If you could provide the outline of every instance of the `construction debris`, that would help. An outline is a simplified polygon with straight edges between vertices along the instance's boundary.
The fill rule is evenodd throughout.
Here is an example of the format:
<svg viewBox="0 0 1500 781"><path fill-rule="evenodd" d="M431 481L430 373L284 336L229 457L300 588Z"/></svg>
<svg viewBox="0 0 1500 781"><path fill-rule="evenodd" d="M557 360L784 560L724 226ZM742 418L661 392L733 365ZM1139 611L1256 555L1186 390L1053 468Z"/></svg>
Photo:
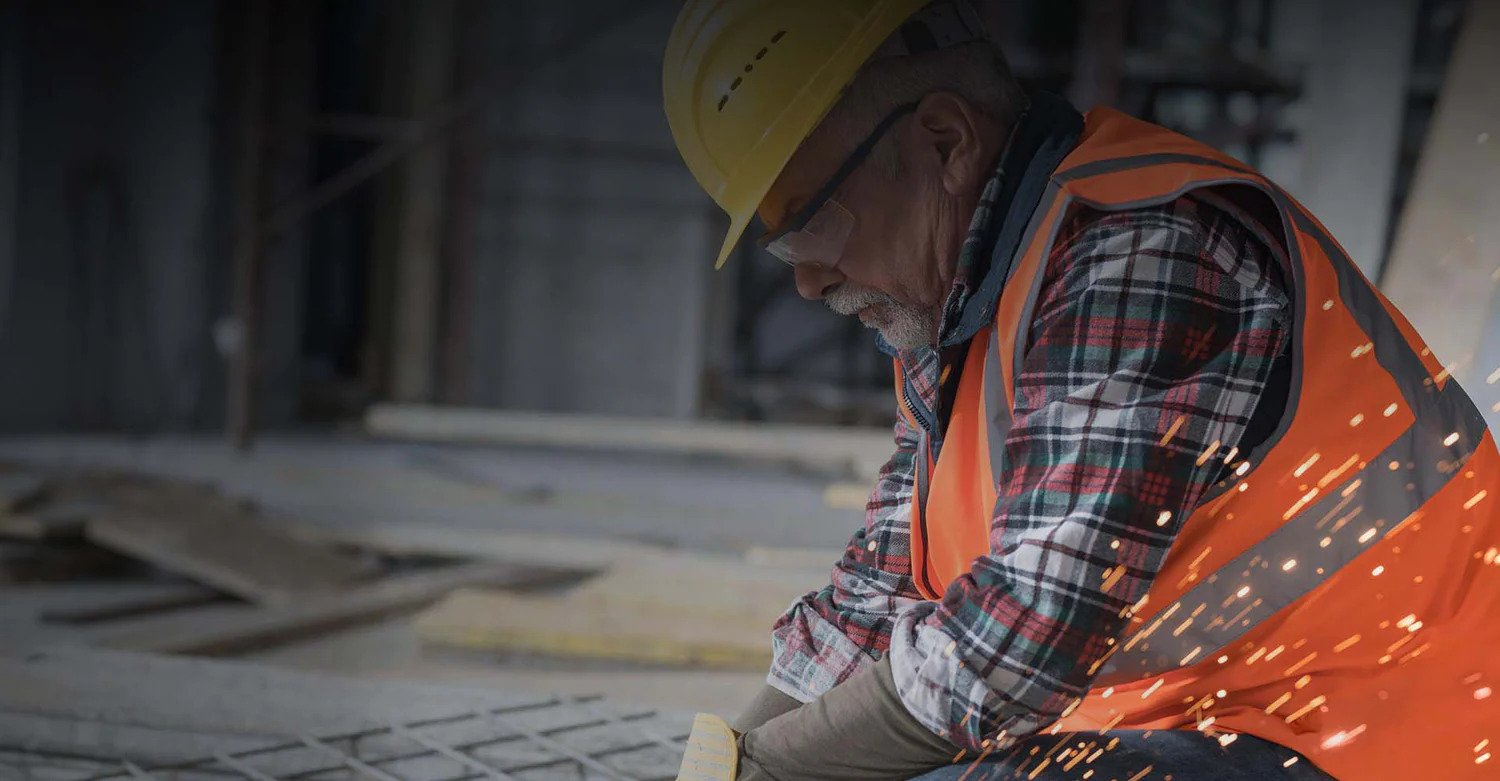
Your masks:
<svg viewBox="0 0 1500 781"><path fill-rule="evenodd" d="M340 593L319 595L274 606L223 605L185 613L180 611L128 621L95 638L98 644L113 648L174 653L217 655L241 652L422 607L453 590L470 584L500 587L534 586L547 580L570 578L573 574L550 569L484 562L440 567L404 575L392 576L372 585Z"/></svg>
<svg viewBox="0 0 1500 781"><path fill-rule="evenodd" d="M647 556L612 569L559 596L521 596L476 589L458 591L417 617L418 635L428 643L464 648L726 669L764 670L770 661L769 628L796 598L817 586L827 569L767 568L724 557L676 553Z"/></svg>
<svg viewBox="0 0 1500 781"><path fill-rule="evenodd" d="M140 511L116 511L86 522L86 536L94 543L188 577L244 599L263 604L285 604L319 592L335 592L370 578L377 570L373 563L309 544L259 522L248 511L236 508L225 511L195 509L190 517Z"/></svg>
<svg viewBox="0 0 1500 781"><path fill-rule="evenodd" d="M0 472L0 514L11 515L37 500L46 489L46 480L41 474L25 471L13 471L9 472Z"/></svg>

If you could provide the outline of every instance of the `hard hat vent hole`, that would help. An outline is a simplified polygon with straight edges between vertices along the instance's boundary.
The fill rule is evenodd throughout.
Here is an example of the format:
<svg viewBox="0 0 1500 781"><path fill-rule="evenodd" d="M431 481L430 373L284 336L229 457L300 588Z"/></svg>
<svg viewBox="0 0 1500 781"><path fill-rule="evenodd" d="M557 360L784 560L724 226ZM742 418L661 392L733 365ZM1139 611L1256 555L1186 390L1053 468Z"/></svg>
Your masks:
<svg viewBox="0 0 1500 781"><path fill-rule="evenodd" d="M781 40L786 34L787 30L780 30L771 37L769 45L761 48L754 56L754 61L761 61L769 52L770 48ZM722 94L717 104L717 111L722 112L727 104L731 93L737 90L743 82L743 77L737 77L731 84L728 92ZM744 72L748 74L754 71L754 62L744 64Z"/></svg>

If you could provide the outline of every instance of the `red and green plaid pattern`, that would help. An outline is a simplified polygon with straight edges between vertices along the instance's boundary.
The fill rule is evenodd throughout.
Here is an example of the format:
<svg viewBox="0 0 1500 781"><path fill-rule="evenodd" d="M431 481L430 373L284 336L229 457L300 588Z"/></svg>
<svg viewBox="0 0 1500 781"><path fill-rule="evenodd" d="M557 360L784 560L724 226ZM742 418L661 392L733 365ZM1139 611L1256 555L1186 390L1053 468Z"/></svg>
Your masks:
<svg viewBox="0 0 1500 781"><path fill-rule="evenodd" d="M1236 447L1267 385L1273 360L1286 346L1291 306L1274 268L1273 244L1231 205L1203 193L1160 206L1109 214L1079 207L1072 212L1050 256L1016 384L1015 407L987 554L936 602L922 600L912 582L909 515L917 434L902 420L896 425L896 450L870 495L865 526L856 532L826 587L799 600L775 626L771 684L797 698L810 701L884 653L891 653L897 687L909 711L932 730L971 750L1002 731L1014 738L1045 728L1090 687L1089 668L1123 630L1122 609L1145 594L1178 529L1225 467L1221 459L1198 459L1217 442L1221 456ZM923 406L936 409L938 358L933 349L898 356ZM984 229L990 209L982 207L971 231Z"/></svg>

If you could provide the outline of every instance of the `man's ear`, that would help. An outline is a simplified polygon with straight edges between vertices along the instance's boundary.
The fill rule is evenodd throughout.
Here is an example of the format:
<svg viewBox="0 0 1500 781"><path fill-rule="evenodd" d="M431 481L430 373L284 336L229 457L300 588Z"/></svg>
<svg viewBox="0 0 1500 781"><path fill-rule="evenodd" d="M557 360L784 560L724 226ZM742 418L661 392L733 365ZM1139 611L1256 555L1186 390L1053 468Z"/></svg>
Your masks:
<svg viewBox="0 0 1500 781"><path fill-rule="evenodd" d="M965 98L949 92L933 92L922 98L914 114L914 128L923 149L922 153L935 161L939 168L942 185L950 195L968 194L982 186L987 174L984 169L990 161L983 159L988 146L982 137L987 125L982 116Z"/></svg>

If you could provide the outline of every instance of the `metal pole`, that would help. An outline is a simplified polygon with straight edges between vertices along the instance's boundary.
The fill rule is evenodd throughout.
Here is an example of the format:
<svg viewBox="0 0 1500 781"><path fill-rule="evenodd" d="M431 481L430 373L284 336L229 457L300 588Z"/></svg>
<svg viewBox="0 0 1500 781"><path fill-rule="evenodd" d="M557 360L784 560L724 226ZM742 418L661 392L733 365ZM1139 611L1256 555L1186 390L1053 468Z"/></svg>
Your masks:
<svg viewBox="0 0 1500 781"><path fill-rule="evenodd" d="M261 275L266 247L266 233L259 230L252 230L237 236L233 259L233 324L227 341L230 349L226 407L228 441L236 450L247 451L252 447L256 420L256 384L260 343ZM246 13L244 67L240 113L243 132L240 165L240 191L237 206L237 225L259 225L263 222L267 196L267 171L265 149L267 92L266 73L270 3L253 1L245 4Z"/></svg>

